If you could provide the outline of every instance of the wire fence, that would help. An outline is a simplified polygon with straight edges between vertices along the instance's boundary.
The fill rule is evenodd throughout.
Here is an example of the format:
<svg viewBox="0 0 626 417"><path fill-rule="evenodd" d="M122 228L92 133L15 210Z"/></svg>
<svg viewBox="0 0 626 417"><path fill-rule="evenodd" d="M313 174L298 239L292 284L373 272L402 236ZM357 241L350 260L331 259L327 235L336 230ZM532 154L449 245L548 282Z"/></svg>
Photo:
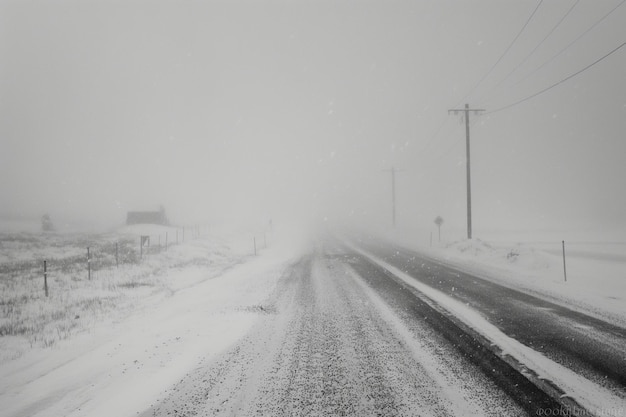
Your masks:
<svg viewBox="0 0 626 417"><path fill-rule="evenodd" d="M167 233L124 238L111 241L104 238L89 242L82 240L74 241L70 238L63 241L33 241L17 242L21 244L12 251L17 252L28 252L31 246L37 248L30 259L21 254L19 259L0 262L0 287L33 280L42 280L42 288L48 297L48 277L71 274L74 280L83 279L89 280L96 279L104 273L124 266L140 264L146 257L166 251L170 247L184 241L184 233L181 228L180 234L177 229L172 240ZM11 237L6 237L5 244L10 241Z"/></svg>

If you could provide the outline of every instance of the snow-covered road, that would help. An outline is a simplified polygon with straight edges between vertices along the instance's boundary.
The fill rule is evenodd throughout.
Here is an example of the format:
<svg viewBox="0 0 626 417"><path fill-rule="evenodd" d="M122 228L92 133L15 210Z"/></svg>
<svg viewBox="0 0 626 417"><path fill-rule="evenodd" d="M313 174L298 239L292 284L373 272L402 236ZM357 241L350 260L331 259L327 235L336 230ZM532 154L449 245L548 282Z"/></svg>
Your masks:
<svg viewBox="0 0 626 417"><path fill-rule="evenodd" d="M257 309L261 317L249 333L216 360L208 360L189 373L164 396L163 400L144 412L142 416L200 415L205 416L326 416L330 415L425 416L503 416L526 415L526 410L467 359L447 340L436 332L424 321L412 315L397 315L404 305L390 306L351 266L357 259L334 246L320 246L310 255L304 257L285 272L271 298Z"/></svg>
<svg viewBox="0 0 626 417"><path fill-rule="evenodd" d="M425 260L415 263L417 254L389 244L355 245L327 237L316 241L267 249L260 255L222 264L165 268L158 279L168 283L168 291L145 296L127 318L116 317L49 348L35 348L0 366L0 408L3 416L145 416L322 416L330 415L423 416L483 416L576 415L623 415L623 397L619 377L597 382L597 366L573 363L565 342L551 340L574 331L581 341L594 340L601 352L609 351L615 372L621 375L623 345L602 326L585 317L586 327L567 329L582 320L579 315L566 316L559 308L541 309L503 286L479 281L469 274L464 286L458 271Z"/></svg>

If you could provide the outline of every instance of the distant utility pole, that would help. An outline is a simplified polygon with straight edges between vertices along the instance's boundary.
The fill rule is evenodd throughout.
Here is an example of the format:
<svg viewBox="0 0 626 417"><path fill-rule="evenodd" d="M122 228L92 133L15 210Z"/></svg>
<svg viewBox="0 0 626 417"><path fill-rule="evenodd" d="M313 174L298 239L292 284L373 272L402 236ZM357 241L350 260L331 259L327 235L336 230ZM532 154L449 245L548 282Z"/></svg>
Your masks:
<svg viewBox="0 0 626 417"><path fill-rule="evenodd" d="M391 172L392 186L392 224L395 229L396 223L396 202L395 181L395 173L398 172L403 171L393 167L390 169L384 170L390 172Z"/></svg>
<svg viewBox="0 0 626 417"><path fill-rule="evenodd" d="M476 115L480 112L486 111L483 109L470 109L468 104L465 104L465 109L449 109L447 113L454 112L455 115L460 112L464 112L465 123L466 127L466 169L467 191L467 232L468 239L472 239L472 224L471 201L471 180L470 157L470 133L469 114L471 110Z"/></svg>

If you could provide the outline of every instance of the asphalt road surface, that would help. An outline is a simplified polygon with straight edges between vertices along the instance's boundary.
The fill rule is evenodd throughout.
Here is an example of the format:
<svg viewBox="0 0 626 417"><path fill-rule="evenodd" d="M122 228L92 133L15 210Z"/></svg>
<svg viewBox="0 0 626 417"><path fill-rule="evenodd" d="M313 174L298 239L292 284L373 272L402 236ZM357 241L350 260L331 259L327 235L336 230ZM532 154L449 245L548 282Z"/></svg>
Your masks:
<svg viewBox="0 0 626 417"><path fill-rule="evenodd" d="M626 402L626 329L545 300L451 268L405 248L371 239L361 239L359 245L388 263L404 271L413 278L458 300L478 311L505 334L603 387L608 389Z"/></svg>
<svg viewBox="0 0 626 417"><path fill-rule="evenodd" d="M422 301L404 285L367 259L334 242L322 242L311 253L286 270L271 298L264 305L246 306L247 311L258 313L259 320L250 333L218 358L202 363L163 395L162 400L144 412L143 416L486 416L516 416L539 415L542 410L557 410L561 405L495 354L481 341L457 326L454 321Z"/></svg>

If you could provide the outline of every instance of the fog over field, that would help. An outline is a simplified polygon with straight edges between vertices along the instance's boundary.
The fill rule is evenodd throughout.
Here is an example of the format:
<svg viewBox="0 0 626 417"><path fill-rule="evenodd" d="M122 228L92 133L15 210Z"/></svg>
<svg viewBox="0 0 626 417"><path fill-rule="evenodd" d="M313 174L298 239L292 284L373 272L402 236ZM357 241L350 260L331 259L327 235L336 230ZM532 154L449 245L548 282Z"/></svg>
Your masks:
<svg viewBox="0 0 626 417"><path fill-rule="evenodd" d="M0 0L0 217L39 219L46 212L59 222L108 226L123 224L128 210L153 210L163 205L172 221L245 224L338 222L391 226L391 167L396 168L397 227L431 230L435 216L443 216L446 228L463 231L466 221L465 126L461 115L447 112L465 105L487 111L470 115L472 147L472 190L475 236L495 230L561 230L590 232L616 240L626 234L626 163L626 81L626 6L623 1L354 1L122 1L80 0L28 1Z"/></svg>

